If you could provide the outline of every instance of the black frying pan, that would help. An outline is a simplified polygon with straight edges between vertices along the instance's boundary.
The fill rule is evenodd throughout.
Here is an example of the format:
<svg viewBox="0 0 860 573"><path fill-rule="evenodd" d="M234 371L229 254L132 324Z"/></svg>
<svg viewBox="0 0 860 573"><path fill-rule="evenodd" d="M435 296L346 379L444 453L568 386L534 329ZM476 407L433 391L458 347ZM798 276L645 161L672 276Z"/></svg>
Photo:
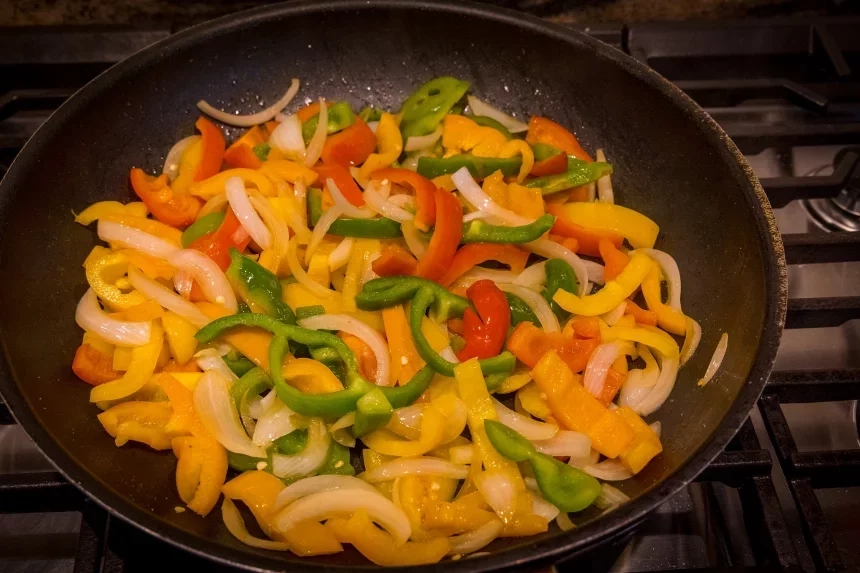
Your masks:
<svg viewBox="0 0 860 573"><path fill-rule="evenodd" d="M785 267L782 246L767 199L736 147L708 116L676 88L635 60L589 37L517 13L467 4L361 0L274 6L226 17L178 34L147 49L99 76L60 108L22 150L0 186L0 213L4 222L0 268L0 330L6 362L0 388L16 419L66 477L114 514L167 541L219 561L246 567L300 570L329 565L370 567L352 550L330 558L304 559L247 548L229 536L216 510L206 519L173 510L180 502L173 483L174 456L132 446L117 448L96 420L96 408L88 403L89 387L75 378L69 367L81 334L72 317L86 286L81 263L96 240L93 232L73 223L71 212L101 199L131 200L127 180L130 165L157 171L172 143L192 132L199 98L243 112L260 109L256 96L272 103L295 76L304 82L299 98L322 96L392 109L423 81L443 73L471 80L474 93L513 112L546 115L573 129L588 149L603 147L616 168L613 181L618 201L644 213L662 225L658 246L676 256L683 278L685 311L700 321L705 332L698 354L682 371L670 400L653 417L662 421L664 453L633 479L621 485L632 501L565 534L555 530L539 537L507 539L492 544L490 556L443 563L447 570L486 570L577 553L624 532L695 477L723 449L745 419L765 383L777 349L785 312ZM703 389L695 385L723 331L729 333L729 350L718 376Z"/></svg>

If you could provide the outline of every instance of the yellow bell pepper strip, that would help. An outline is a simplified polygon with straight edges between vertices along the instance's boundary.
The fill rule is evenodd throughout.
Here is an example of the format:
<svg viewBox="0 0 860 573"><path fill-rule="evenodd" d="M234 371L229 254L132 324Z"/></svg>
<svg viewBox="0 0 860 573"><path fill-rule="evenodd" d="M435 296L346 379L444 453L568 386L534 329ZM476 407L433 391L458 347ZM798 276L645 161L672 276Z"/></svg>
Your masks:
<svg viewBox="0 0 860 573"><path fill-rule="evenodd" d="M621 205L591 202L574 202L565 204L559 209L565 219L588 228L604 231L610 231L624 236L634 248L653 248L659 232L659 226L652 220L638 212Z"/></svg>
<svg viewBox="0 0 860 573"><path fill-rule="evenodd" d="M583 433L591 438L593 448L607 457L615 458L633 441L635 434L625 422L614 412L607 409L580 384L576 381L572 372L554 350L544 355L532 372L536 385L546 395L552 413L561 424L569 429Z"/></svg>
<svg viewBox="0 0 860 573"><path fill-rule="evenodd" d="M425 364L418 353L412 339L403 305L397 305L382 310L382 320L391 358L390 362L391 368L391 380L402 385L409 381Z"/></svg>
<svg viewBox="0 0 860 573"><path fill-rule="evenodd" d="M398 125L391 113L383 113L376 129L376 144L377 152L370 155L359 170L359 180L366 183L375 171L388 167L399 157L403 149L403 141Z"/></svg>
<svg viewBox="0 0 860 573"><path fill-rule="evenodd" d="M416 440L404 440L388 429L381 429L370 433L361 437L362 442L371 449L385 455L401 457L411 457L423 455L462 433L465 423L465 419L457 416L458 410L462 411L462 403L454 396L449 394L441 396L431 401L424 410L422 417L420 429L420 438Z"/></svg>
<svg viewBox="0 0 860 573"><path fill-rule="evenodd" d="M264 163L259 172L265 174L273 174L277 177L293 184L302 181L307 187L315 182L318 177L317 173L310 168L296 162L284 159L270 159Z"/></svg>
<svg viewBox="0 0 860 573"><path fill-rule="evenodd" d="M506 523L499 537L526 537L540 534L548 531L548 521L544 518L536 514L517 514L510 522Z"/></svg>
<svg viewBox="0 0 860 573"><path fill-rule="evenodd" d="M635 438L619 456L621 463L634 475L638 473L656 456L662 452L663 448L660 439L647 423L631 408L626 406L617 409L616 412L635 433Z"/></svg>
<svg viewBox="0 0 860 573"><path fill-rule="evenodd" d="M277 496L285 487L284 483L271 473L263 471L248 471L242 473L223 485L221 491L226 498L233 500L240 500L249 508L263 532L272 539L279 541L287 540L273 525L271 511Z"/></svg>
<svg viewBox="0 0 860 573"><path fill-rule="evenodd" d="M143 387L155 370L159 356L162 351L164 336L163 330L158 321L153 321L151 329L151 337L149 342L132 350L132 359L127 370L122 378L96 386L90 391L90 402L101 402L117 400L124 398L133 394Z"/></svg>
<svg viewBox="0 0 860 573"><path fill-rule="evenodd" d="M380 566L409 566L435 563L441 560L449 551L450 545L446 538L437 538L425 541L409 541L399 546L389 533L377 528L364 510L359 510L348 520L341 518L329 519L325 526L332 531L342 543L350 543L369 560Z"/></svg>
<svg viewBox="0 0 860 573"><path fill-rule="evenodd" d="M392 501L403 511L410 523L411 527L410 539L414 541L421 541L440 536L436 531L434 535L424 529L423 525L425 509L434 493L430 488L430 480L414 475L408 475L398 479L398 488L392 492L398 497Z"/></svg>
<svg viewBox="0 0 860 573"><path fill-rule="evenodd" d="M227 180L232 177L240 177L246 185L251 184L257 188L261 194L267 197L275 196L276 192L272 183L262 172L254 170L242 168L237 168L224 171L205 180L192 184L190 188L191 194L207 200L224 192L224 187Z"/></svg>
<svg viewBox="0 0 860 573"><path fill-rule="evenodd" d="M522 157L522 164L516 180L521 183L530 172L534 164L534 154L531 148L524 140L512 139L503 145L497 155L502 158L507 158L515 156L518 154Z"/></svg>
<svg viewBox="0 0 860 573"><path fill-rule="evenodd" d="M546 420L550 417L552 413L547 403L546 395L533 383L528 383L518 391L516 399L518 403L526 413L542 420Z"/></svg>
<svg viewBox="0 0 860 573"><path fill-rule="evenodd" d="M132 348L126 347L117 347L113 352L112 368L116 371L122 372L126 372L131 362L131 355ZM121 374L113 379L119 378L123 375Z"/></svg>
<svg viewBox="0 0 860 573"><path fill-rule="evenodd" d="M662 355L667 358L677 359L679 356L679 349L677 344L671 336L653 327L636 327L614 326L610 327L601 325L601 339L604 341L623 340L627 340L641 343L656 350Z"/></svg>
<svg viewBox="0 0 860 573"><path fill-rule="evenodd" d="M117 201L101 201L91 205L75 217L75 222L86 226L97 220L110 216L122 216L147 217L148 210L143 202L135 202L124 204Z"/></svg>
<svg viewBox="0 0 860 573"><path fill-rule="evenodd" d="M573 314L587 316L596 316L608 312L630 296L639 288L643 281L654 265L653 261L648 256L641 253L634 253L629 263L616 279L607 282L601 290L594 294L580 297L564 290L558 290L552 299L565 310Z"/></svg>
<svg viewBox="0 0 860 573"><path fill-rule="evenodd" d="M305 521L283 533L290 547L290 551L297 555L302 557L331 554L341 552L343 548L338 538L332 530L321 523L314 521Z"/></svg>
<svg viewBox="0 0 860 573"><path fill-rule="evenodd" d="M190 361L197 348L197 340L193 337L198 329L184 318L172 312L167 312L162 318L162 324L164 328L171 355L178 364L185 364Z"/></svg>
<svg viewBox="0 0 860 573"><path fill-rule="evenodd" d="M343 287L341 290L342 297L341 304L342 309L348 311L356 311L355 297L360 288L360 280L364 270L370 263L370 259L380 251L380 242L376 239L360 239L355 241L351 256L347 265Z"/></svg>
<svg viewBox="0 0 860 573"><path fill-rule="evenodd" d="M658 265L655 264L646 276L641 286L643 295L649 310L655 312L657 316L657 325L667 331L680 336L686 334L686 318L683 313L663 303L662 299L660 273Z"/></svg>
<svg viewBox="0 0 860 573"><path fill-rule="evenodd" d="M120 311L108 314L111 317L120 320L136 322L150 321L159 318L163 317L165 313L162 307L154 301L148 300L141 303Z"/></svg>
<svg viewBox="0 0 860 573"><path fill-rule="evenodd" d="M269 368L268 348L272 338L271 333L255 328L238 327L226 332L221 336L222 340L232 346L244 356L268 372ZM215 319L229 315L229 311L222 306L211 302L202 301L197 303L197 307L210 319Z"/></svg>
<svg viewBox="0 0 860 573"><path fill-rule="evenodd" d="M225 482L228 466L226 451L206 429L194 409L192 392L169 374L162 374L159 378L159 383L168 396L173 415L165 427L166 432L175 436L172 441L173 450L178 459L176 475L177 488L181 498L191 510L203 516L207 515L217 503L222 487Z"/></svg>
<svg viewBox="0 0 860 573"><path fill-rule="evenodd" d="M506 137L497 130L490 127L481 126L471 119L465 116L453 114L444 115L443 126L442 145L448 153L455 154L465 151L471 151L475 156L484 157L500 157L500 153L508 141ZM506 157L516 156L515 152Z"/></svg>
<svg viewBox="0 0 860 573"><path fill-rule="evenodd" d="M500 169L483 179L482 190L501 206L513 210L525 217L532 218L538 218L544 214L545 208L543 197L538 189L533 189L517 183L505 183L504 174Z"/></svg>
<svg viewBox="0 0 860 573"><path fill-rule="evenodd" d="M290 385L308 394L325 394L345 389L343 384L328 367L318 361L308 358L299 358L295 359L288 359L283 371L284 378Z"/></svg>
<svg viewBox="0 0 860 573"><path fill-rule="evenodd" d="M124 249L116 252L122 254L128 260L129 264L137 268L147 276L153 280L162 279L168 280L172 278L175 273L175 268L171 265L164 261L147 255L138 251L130 249Z"/></svg>
<svg viewBox="0 0 860 573"><path fill-rule="evenodd" d="M170 405L164 402L150 402L132 401L118 404L98 415L98 419L107 432L115 439L115 443L119 447L130 441L135 441L144 443L157 450L164 450L171 449L171 437L165 433L164 428L172 415L173 411Z"/></svg>
<svg viewBox="0 0 860 573"><path fill-rule="evenodd" d="M495 393L500 394L506 394L515 392L522 388L532 381L530 371L517 370L506 378L497 388Z"/></svg>
<svg viewBox="0 0 860 573"><path fill-rule="evenodd" d="M423 523L424 527L434 533L442 533L446 535L453 535L475 530L497 519L494 513L480 508L474 507L462 502L429 501L424 508Z"/></svg>

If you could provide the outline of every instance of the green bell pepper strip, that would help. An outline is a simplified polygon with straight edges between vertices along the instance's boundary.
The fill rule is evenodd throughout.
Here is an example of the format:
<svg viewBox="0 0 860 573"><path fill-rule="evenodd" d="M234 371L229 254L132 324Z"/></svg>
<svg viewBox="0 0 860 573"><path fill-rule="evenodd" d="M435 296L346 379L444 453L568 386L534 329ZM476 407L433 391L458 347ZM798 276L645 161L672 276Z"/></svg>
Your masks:
<svg viewBox="0 0 860 573"><path fill-rule="evenodd" d="M510 326L513 327L522 322L531 322L540 327L540 322L532 309L519 297L511 293L505 292L511 312Z"/></svg>
<svg viewBox="0 0 860 573"><path fill-rule="evenodd" d="M440 321L447 320L450 316L461 317L470 304L467 299L451 293L436 282L418 277L406 276L393 276L373 279L364 284L362 291L355 298L357 307L362 310L380 310L404 303L414 298L415 294L423 287L432 291L434 308Z"/></svg>
<svg viewBox="0 0 860 573"><path fill-rule="evenodd" d="M458 365L444 358L434 350L422 332L422 322L429 307L433 304L437 294L433 289L426 287L420 287L414 297L409 312L409 323L410 329L416 349L423 360L437 372L445 376L454 377L454 368ZM490 358L482 359L478 361L484 376L501 373L511 373L515 367L516 359L512 353L505 351L497 356Z"/></svg>
<svg viewBox="0 0 860 573"><path fill-rule="evenodd" d="M352 427L352 433L354 437L358 438L384 426L390 421L394 410L379 387L367 393L358 400L354 423Z"/></svg>
<svg viewBox="0 0 860 573"><path fill-rule="evenodd" d="M345 237L386 239L395 238L402 236L400 223L393 220L381 217L369 219L339 218L333 222L329 229L328 234ZM307 201L309 214L310 225L315 226L322 214L322 191L312 188L307 191Z"/></svg>
<svg viewBox="0 0 860 573"><path fill-rule="evenodd" d="M551 229L555 221L555 216L546 213L529 224L514 227L489 224L479 219L473 220L463 224L462 243L472 243L476 242L493 243L520 244L535 241Z"/></svg>
<svg viewBox="0 0 860 573"><path fill-rule="evenodd" d="M350 462L350 449L343 445L332 440L326 459L321 467L315 472L319 475L355 475L355 469Z"/></svg>
<svg viewBox="0 0 860 573"><path fill-rule="evenodd" d="M575 468L537 451L533 444L517 432L497 421L486 419L483 425L491 445L504 457L516 462L530 462L539 489L543 497L563 512L579 512L593 504L601 490L600 483L593 477Z"/></svg>
<svg viewBox="0 0 860 573"><path fill-rule="evenodd" d="M180 239L181 247L188 248L194 241L203 236L212 233L218 229L226 216L226 212L214 212L203 216L198 219L183 232Z"/></svg>
<svg viewBox="0 0 860 573"><path fill-rule="evenodd" d="M237 249L231 247L230 252L231 263L225 273L232 287L249 306L253 311L262 312L274 317L286 324L294 325L296 320L295 315L288 305L283 302L281 284L275 275L255 261L242 255Z"/></svg>
<svg viewBox="0 0 860 573"><path fill-rule="evenodd" d="M312 305L310 306L297 307L295 310L296 319L299 320L322 314L325 314L325 307L321 305Z"/></svg>
<svg viewBox="0 0 860 573"><path fill-rule="evenodd" d="M613 171L611 164L600 162L586 162L568 155L568 170L564 173L539 177L526 182L525 186L531 188L540 188L542 195L548 195L576 187L595 181L605 175L610 175Z"/></svg>
<svg viewBox="0 0 860 573"><path fill-rule="evenodd" d="M327 123L326 130L329 135L342 130L352 125L355 121L354 113L348 102L338 102L327 108ZM316 114L302 124L302 136L306 146L309 143L317 128L319 121L319 114Z"/></svg>
<svg viewBox="0 0 860 573"><path fill-rule="evenodd" d="M546 262L545 268L546 272L546 282L545 287L541 292L542 296L549 303L552 310L559 320L566 320L571 314L559 306L553 299L555 293L559 290L563 290L569 292L578 292L578 281L571 265L562 259L551 259Z"/></svg>
<svg viewBox="0 0 860 573"><path fill-rule="evenodd" d="M372 106L367 106L360 111L358 115L360 119L365 122L378 121L381 119L383 111L379 109Z"/></svg>
<svg viewBox="0 0 860 573"><path fill-rule="evenodd" d="M507 140L513 139L512 133L502 124L493 118L486 116L475 115L468 118L481 126L490 127L498 131L504 135Z"/></svg>
<svg viewBox="0 0 860 573"><path fill-rule="evenodd" d="M472 176L478 179L484 179L496 171L501 170L504 175L509 176L517 175L522 164L522 158L518 156L507 158L478 157L471 154L459 154L445 158L428 156L418 158L417 172L428 179L432 179L439 176L454 173L464 166L468 169Z"/></svg>
<svg viewBox="0 0 860 573"><path fill-rule="evenodd" d="M266 462L268 469L271 465L266 458L257 458L227 450L227 454L228 464L231 468L240 472L251 471L257 470L257 464L260 462Z"/></svg>
<svg viewBox="0 0 860 573"><path fill-rule="evenodd" d="M404 142L408 137L426 135L434 131L442 120L463 97L470 87L469 83L450 76L433 78L421 86L404 101L400 111L402 115L400 129Z"/></svg>
<svg viewBox="0 0 860 573"><path fill-rule="evenodd" d="M228 354L222 357L222 358L227 365L237 376L241 377L254 368L255 368L255 364L250 360L234 349L231 349Z"/></svg>
<svg viewBox="0 0 860 573"><path fill-rule="evenodd" d="M255 155L260 161L266 161L271 150L271 146L268 142L264 142L259 144L252 147L252 151Z"/></svg>
<svg viewBox="0 0 860 573"><path fill-rule="evenodd" d="M255 366L244 374L230 386L230 394L235 407L241 413L243 404L247 403L250 398L257 396L266 389L272 388L272 383L265 371L261 368Z"/></svg>
<svg viewBox="0 0 860 573"><path fill-rule="evenodd" d="M561 150L550 145L542 143L536 143L531 145L535 162L542 161L563 153Z"/></svg>
<svg viewBox="0 0 860 573"><path fill-rule="evenodd" d="M305 429L297 429L289 433L274 440L274 443L280 453L284 455L294 455L302 452L306 448L308 440L308 431Z"/></svg>

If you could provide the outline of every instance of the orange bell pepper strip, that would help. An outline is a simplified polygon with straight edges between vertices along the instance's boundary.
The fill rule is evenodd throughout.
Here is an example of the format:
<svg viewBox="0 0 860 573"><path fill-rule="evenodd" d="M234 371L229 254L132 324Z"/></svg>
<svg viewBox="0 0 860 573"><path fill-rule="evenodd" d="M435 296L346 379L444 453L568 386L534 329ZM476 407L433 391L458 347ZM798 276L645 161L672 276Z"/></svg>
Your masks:
<svg viewBox="0 0 860 573"><path fill-rule="evenodd" d="M279 123L271 120L265 124L252 127L226 149L223 159L224 163L233 168L238 168L259 169L263 163L254 152L253 148L268 141L271 132Z"/></svg>
<svg viewBox="0 0 860 573"><path fill-rule="evenodd" d="M658 315L656 311L647 310L642 308L632 300L628 299L625 309L625 315L632 315L634 318L637 324L643 325L656 326L658 321Z"/></svg>
<svg viewBox="0 0 860 573"><path fill-rule="evenodd" d="M568 325L572 330L574 336L578 338L589 339L600 339L601 335L599 321L597 317L575 316L569 321ZM565 332L566 334L567 329L566 327Z"/></svg>
<svg viewBox="0 0 860 573"><path fill-rule="evenodd" d="M581 339L569 338L560 333L547 333L530 322L524 322L517 325L508 340L507 347L520 361L530 367L534 367L541 358L548 352L554 349L573 372L580 372L585 369L590 356L600 343L599 339Z"/></svg>
<svg viewBox="0 0 860 573"><path fill-rule="evenodd" d="M356 356L358 360L359 370L360 374L366 379L371 380L375 379L377 368L377 361L376 356L369 346L361 339L353 335L341 331L337 334L353 352Z"/></svg>
<svg viewBox="0 0 860 573"><path fill-rule="evenodd" d="M583 149L574 135L556 122L540 116L532 116L529 121L526 142L531 145L538 143L543 143L564 151L567 155L571 155L584 161L593 162L593 158Z"/></svg>
<svg viewBox="0 0 860 573"><path fill-rule="evenodd" d="M216 231L198 238L189 247L205 254L215 262L222 270L226 270L230 264L230 257L229 252L231 247L235 247L242 252L250 242L250 238L244 230L232 209L228 209L224 220Z"/></svg>
<svg viewBox="0 0 860 573"><path fill-rule="evenodd" d="M382 310L382 318L391 357L391 380L404 385L425 365L415 347L403 305L398 305Z"/></svg>
<svg viewBox="0 0 860 573"><path fill-rule="evenodd" d="M574 253L579 253L579 241L576 239L571 237L567 237L550 233L548 237L551 241L555 242L563 246L569 250Z"/></svg>
<svg viewBox="0 0 860 573"><path fill-rule="evenodd" d="M141 168L133 168L130 173L131 184L135 193L144 203L156 219L174 227L183 228L193 223L202 205L201 200L187 193L175 191L169 186L169 177L165 174L155 177L148 176Z"/></svg>
<svg viewBox="0 0 860 573"><path fill-rule="evenodd" d="M514 245L510 244L470 243L459 249L447 267L441 269L444 273L438 282L444 286L450 286L455 280L474 267L487 261L496 261L508 265L514 273L520 273L525 267L529 256L528 252Z"/></svg>
<svg viewBox="0 0 860 573"><path fill-rule="evenodd" d="M339 164L328 164L316 165L313 169L319 177L319 182L327 193L327 180L331 179L347 200L353 205L359 207L365 204L362 192L353 178L348 169Z"/></svg>
<svg viewBox="0 0 860 573"><path fill-rule="evenodd" d="M262 471L246 471L224 484L221 490L225 498L232 500L240 500L248 507L265 534L272 539L283 542L286 538L274 528L271 514L274 503L278 495L285 487L284 483L271 473Z"/></svg>
<svg viewBox="0 0 860 573"><path fill-rule="evenodd" d="M403 168L383 168L371 174L371 180L387 180L396 185L411 188L414 192L416 203L415 225L419 230L426 231L436 223L436 201L435 196L436 186L432 181L413 171Z"/></svg>
<svg viewBox="0 0 860 573"><path fill-rule="evenodd" d="M382 255L372 262L372 268L375 273L380 276L386 276L409 275L413 274L417 265L417 260L406 250L396 245L388 245L383 248Z"/></svg>
<svg viewBox="0 0 860 573"><path fill-rule="evenodd" d="M624 269L630 261L630 257L625 253L616 247L613 243L606 239L600 239L598 246L601 257L604 261L605 266L604 275L607 281L615 279Z"/></svg>
<svg viewBox="0 0 860 573"><path fill-rule="evenodd" d="M607 371L607 376L601 393L596 398L603 406L608 406L614 399L627 377L628 369L626 360L626 356L620 356Z"/></svg>
<svg viewBox="0 0 860 573"><path fill-rule="evenodd" d="M77 377L91 385L96 386L108 382L122 378L122 373L115 371L112 366L113 361L112 356L103 352L89 344L85 343L77 348L72 364L72 369Z"/></svg>
<svg viewBox="0 0 860 573"><path fill-rule="evenodd" d="M356 116L354 123L338 133L332 134L327 137L321 155L322 162L329 165L335 164L347 169L351 166L362 164L376 149L376 138L374 134L363 120Z"/></svg>
<svg viewBox="0 0 860 573"><path fill-rule="evenodd" d="M543 160L535 162L529 173L530 176L540 176L564 173L567 169L567 158L565 153L560 153Z"/></svg>
<svg viewBox="0 0 860 573"><path fill-rule="evenodd" d="M202 152L202 158L194 176L194 181L201 181L209 178L216 174L220 171L226 147L226 143L221 130L205 117L201 116L195 123L197 130L201 132Z"/></svg>
<svg viewBox="0 0 860 573"><path fill-rule="evenodd" d="M601 256L599 246L600 239L608 240L615 248L620 248L624 239L622 235L609 231L589 229L571 221L564 216L564 210L562 205L554 204L547 204L547 211L556 217L551 233L557 235L574 238L579 242L579 252L585 255L597 257Z"/></svg>
<svg viewBox="0 0 860 573"><path fill-rule="evenodd" d="M415 275L445 284L441 279L447 274L458 252L457 248L462 237L463 217L462 204L452 193L438 187L435 193L436 215L435 229L426 251L419 261L415 270ZM451 279L451 282L475 264L472 264ZM478 242L467 246L479 245Z"/></svg>

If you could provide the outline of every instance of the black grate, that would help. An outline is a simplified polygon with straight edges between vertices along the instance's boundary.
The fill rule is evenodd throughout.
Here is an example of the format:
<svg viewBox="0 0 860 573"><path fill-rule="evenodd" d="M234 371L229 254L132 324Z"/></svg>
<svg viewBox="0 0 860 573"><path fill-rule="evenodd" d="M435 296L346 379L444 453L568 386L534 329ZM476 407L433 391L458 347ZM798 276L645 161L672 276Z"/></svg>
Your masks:
<svg viewBox="0 0 860 573"><path fill-rule="evenodd" d="M854 143L860 140L860 61L860 18L835 20L752 21L706 24L651 24L579 28L641 60L676 83L710 112L747 154L769 147ZM168 30L133 30L113 28L0 30L0 176L32 133L62 101L97 73L143 47L170 34ZM799 452L780 405L860 398L860 371L774 372L759 404L767 429L801 517L806 547L817 568L835 571L846 569L814 489L860 485L860 451ZM56 473L0 474L0 513L79 511L83 516L74 569L76 573L153 571L167 561L199 569L201 560L158 541L109 516ZM801 568L775 489L770 453L761 445L749 420L729 446L697 480L712 494L718 483L729 487L741 497L743 521L757 567L790 572ZM857 154L845 153L832 176L764 178L761 182L775 208L799 199L834 198L860 167ZM860 261L860 233L784 235L788 264ZM838 325L860 317L860 296L790 300L786 328L806 328ZM732 570L746 570L750 565L733 558L729 550L716 566ZM15 422L0 402L0 426ZM578 568L596 570L600 558ZM223 570L206 563L206 570ZM557 568L568 571L568 562Z"/></svg>

